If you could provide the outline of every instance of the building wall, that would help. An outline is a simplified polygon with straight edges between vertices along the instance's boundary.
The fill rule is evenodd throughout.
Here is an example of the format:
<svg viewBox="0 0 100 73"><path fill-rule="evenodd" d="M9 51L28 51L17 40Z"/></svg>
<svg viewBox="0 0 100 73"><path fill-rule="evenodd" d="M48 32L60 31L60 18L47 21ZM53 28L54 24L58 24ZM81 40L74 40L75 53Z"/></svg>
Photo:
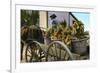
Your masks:
<svg viewBox="0 0 100 73"><path fill-rule="evenodd" d="M41 29L45 30L47 27L47 12L45 11L40 11L39 14L39 22Z"/></svg>
<svg viewBox="0 0 100 73"><path fill-rule="evenodd" d="M75 18L73 18L70 14L69 20L70 18L70 23L69 21L70 27L73 23L73 21L76 21Z"/></svg>
<svg viewBox="0 0 100 73"><path fill-rule="evenodd" d="M40 11L39 14L39 18L40 22L39 23L41 28L45 30L45 28L50 27L52 27L52 19L49 17L53 14L54 14L58 17L54 18L57 20L58 24L63 21L65 20L67 24L67 26L71 26L73 23L74 20L75 22L75 18L72 17L69 12L59 12L55 11L57 12L51 11L48 12L44 11Z"/></svg>
<svg viewBox="0 0 100 73"><path fill-rule="evenodd" d="M48 26L51 27L52 25L52 21L50 17L53 13L54 14L57 16L55 19L58 23L58 24L63 21L65 20L68 26L69 22L69 13L67 12L59 12L55 11L57 12L51 11L49 11L48 14Z"/></svg>

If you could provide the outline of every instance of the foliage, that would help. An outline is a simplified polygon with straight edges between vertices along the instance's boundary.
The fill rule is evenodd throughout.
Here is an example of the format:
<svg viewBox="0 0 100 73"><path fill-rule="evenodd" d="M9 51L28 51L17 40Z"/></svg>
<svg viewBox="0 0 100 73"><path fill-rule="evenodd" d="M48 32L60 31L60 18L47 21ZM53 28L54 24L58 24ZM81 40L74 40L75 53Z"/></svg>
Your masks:
<svg viewBox="0 0 100 73"><path fill-rule="evenodd" d="M22 26L26 24L27 25L34 25L38 24L39 20L39 11L26 10L21 10L21 24Z"/></svg>

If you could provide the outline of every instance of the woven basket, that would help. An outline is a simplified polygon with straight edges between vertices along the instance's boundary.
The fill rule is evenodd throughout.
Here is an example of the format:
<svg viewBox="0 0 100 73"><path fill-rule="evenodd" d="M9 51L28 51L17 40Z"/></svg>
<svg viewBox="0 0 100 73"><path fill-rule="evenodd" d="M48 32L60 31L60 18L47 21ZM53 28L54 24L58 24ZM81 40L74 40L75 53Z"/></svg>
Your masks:
<svg viewBox="0 0 100 73"><path fill-rule="evenodd" d="M81 55L87 52L87 47L88 41L87 43L88 38L83 38L85 39L76 40L72 40L72 52L76 53Z"/></svg>

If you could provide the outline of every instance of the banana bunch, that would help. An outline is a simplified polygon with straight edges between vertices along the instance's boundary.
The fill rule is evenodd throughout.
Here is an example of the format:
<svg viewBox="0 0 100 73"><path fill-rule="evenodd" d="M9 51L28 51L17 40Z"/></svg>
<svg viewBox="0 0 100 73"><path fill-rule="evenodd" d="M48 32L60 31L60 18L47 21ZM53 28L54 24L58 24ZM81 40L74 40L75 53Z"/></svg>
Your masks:
<svg viewBox="0 0 100 73"><path fill-rule="evenodd" d="M72 46L72 44L71 35L67 35L64 41L64 42L67 46L70 50Z"/></svg>
<svg viewBox="0 0 100 73"><path fill-rule="evenodd" d="M29 27L28 26L24 26L22 27L21 28L21 36L22 40L26 41L28 37L29 29Z"/></svg>
<svg viewBox="0 0 100 73"><path fill-rule="evenodd" d="M72 26L68 26L70 27L66 26L66 23L65 22L61 22L61 23L57 25L52 27L49 31L49 34L48 32L46 33L50 36L49 37L55 40L60 40L66 44L68 48L71 48L72 46L72 40L77 39L81 38L79 37L81 36L85 36L83 35L84 31L84 27L83 23L79 21L75 21Z"/></svg>
<svg viewBox="0 0 100 73"><path fill-rule="evenodd" d="M78 38L82 35L83 37L84 30L84 26L82 22L78 21L73 23L72 28L71 35L78 37Z"/></svg>

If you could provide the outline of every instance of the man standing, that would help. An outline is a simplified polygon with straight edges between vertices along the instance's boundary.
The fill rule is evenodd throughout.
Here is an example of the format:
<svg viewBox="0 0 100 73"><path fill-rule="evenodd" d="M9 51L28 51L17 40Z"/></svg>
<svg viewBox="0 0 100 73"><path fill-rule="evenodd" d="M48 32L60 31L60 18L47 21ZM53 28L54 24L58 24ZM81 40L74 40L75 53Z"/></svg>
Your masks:
<svg viewBox="0 0 100 73"><path fill-rule="evenodd" d="M53 13L50 17L52 21L52 26L54 26L58 24L58 22L56 18L57 16L54 14Z"/></svg>

